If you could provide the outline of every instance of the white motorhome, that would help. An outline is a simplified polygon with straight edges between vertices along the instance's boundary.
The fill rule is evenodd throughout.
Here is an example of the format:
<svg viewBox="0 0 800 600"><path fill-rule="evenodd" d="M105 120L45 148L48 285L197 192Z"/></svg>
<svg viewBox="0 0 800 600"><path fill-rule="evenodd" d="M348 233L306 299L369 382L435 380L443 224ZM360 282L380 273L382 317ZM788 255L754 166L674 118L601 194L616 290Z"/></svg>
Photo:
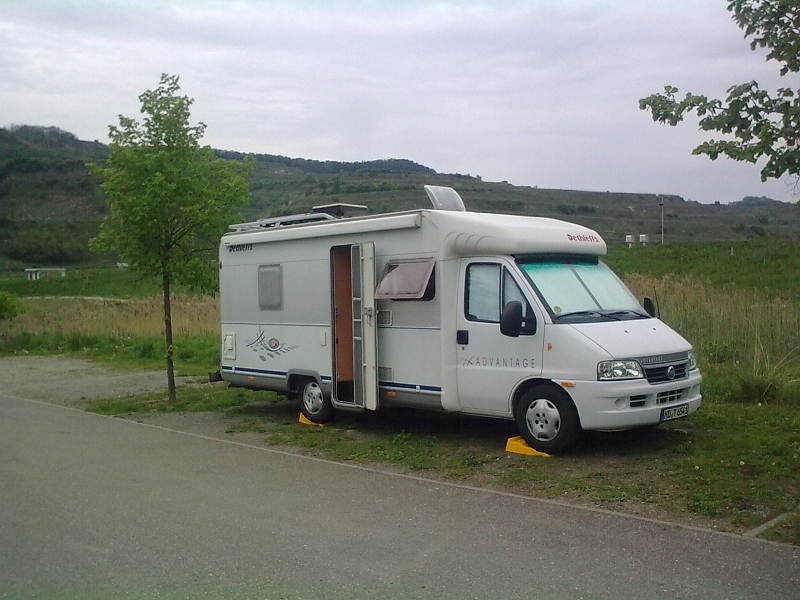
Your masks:
<svg viewBox="0 0 800 600"><path fill-rule="evenodd" d="M400 405L516 420L519 431L530 447L549 454L569 447L581 430L616 430L656 424L690 414L699 408L701 378L690 343L652 315L652 302L646 312L619 279L599 259L607 250L599 234L582 226L552 219L466 212L458 194L450 188L424 186L435 208L379 215L334 218L331 214L347 204L320 208L326 212L268 219L233 226L220 245L221 377L233 385L297 394L303 416L318 423L330 420L335 410L374 410L383 405Z"/></svg>

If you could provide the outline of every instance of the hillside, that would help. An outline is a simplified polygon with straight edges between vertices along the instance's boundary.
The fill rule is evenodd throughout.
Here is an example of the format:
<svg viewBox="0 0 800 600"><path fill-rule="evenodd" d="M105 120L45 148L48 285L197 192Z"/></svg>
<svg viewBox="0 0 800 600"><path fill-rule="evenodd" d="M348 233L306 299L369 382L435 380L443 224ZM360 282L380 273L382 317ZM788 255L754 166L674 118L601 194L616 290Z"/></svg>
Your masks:
<svg viewBox="0 0 800 600"><path fill-rule="evenodd" d="M764 198L748 198L726 205L704 205L674 196L544 189L483 181L478 177L459 174L443 174L409 160L391 159L352 163L310 160L272 155L256 155L256 171L251 184L251 204L241 217L245 220L308 211L313 205L342 202L366 205L372 214L430 206L422 186L426 184L453 186L460 193L469 210L501 212L559 218L583 224L598 231L610 245L623 245L627 235L649 234L651 242L659 242L661 234L661 209L658 202L664 201L664 230L666 243L694 241L743 240L768 236L800 239L800 211L797 206ZM24 126L12 129L0 129L0 268L16 268L31 264L67 264L108 261L114 257L92 257L85 242L94 235L107 210L100 188L84 164L103 160L108 154L108 147L98 142L86 142L61 129ZM217 151L218 156L235 159L245 155L235 151Z"/></svg>

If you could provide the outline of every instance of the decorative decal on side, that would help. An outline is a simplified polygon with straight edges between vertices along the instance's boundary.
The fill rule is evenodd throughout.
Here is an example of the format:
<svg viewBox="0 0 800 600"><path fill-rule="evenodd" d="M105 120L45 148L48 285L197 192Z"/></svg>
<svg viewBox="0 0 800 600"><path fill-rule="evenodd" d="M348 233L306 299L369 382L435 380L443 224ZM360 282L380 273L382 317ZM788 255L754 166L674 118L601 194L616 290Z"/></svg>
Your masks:
<svg viewBox="0 0 800 600"><path fill-rule="evenodd" d="M253 244L249 243L247 244L242 244L232 245L228 246L228 252L236 252L251 251L253 248Z"/></svg>
<svg viewBox="0 0 800 600"><path fill-rule="evenodd" d="M275 357L300 347L296 345L288 345L284 344L278 339L274 337L267 339L267 333L259 326L259 332L257 337L253 340L246 343L246 347L250 348L257 353L264 353L271 358ZM266 361L266 357L262 354L258 354L260 359Z"/></svg>
<svg viewBox="0 0 800 600"><path fill-rule="evenodd" d="M568 232L567 237L569 241L585 242L598 243L600 242L599 238L593 235L581 234L569 234Z"/></svg>
<svg viewBox="0 0 800 600"><path fill-rule="evenodd" d="M531 368L535 368L535 362L533 358L505 357L491 357L474 355L463 360L462 366L467 367L481 367L525 369Z"/></svg>

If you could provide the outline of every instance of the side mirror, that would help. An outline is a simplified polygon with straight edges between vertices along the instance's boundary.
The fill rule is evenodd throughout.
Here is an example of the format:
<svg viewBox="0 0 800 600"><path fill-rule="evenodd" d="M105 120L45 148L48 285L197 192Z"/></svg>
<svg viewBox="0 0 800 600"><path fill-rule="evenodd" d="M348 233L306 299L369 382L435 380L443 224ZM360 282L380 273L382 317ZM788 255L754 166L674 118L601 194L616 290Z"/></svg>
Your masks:
<svg viewBox="0 0 800 600"><path fill-rule="evenodd" d="M511 301L504 306L500 319L500 330L503 335L510 337L519 337L522 330L523 321L522 304L520 301Z"/></svg>
<svg viewBox="0 0 800 600"><path fill-rule="evenodd" d="M535 335L537 331L537 322L536 317L532 315L533 316L527 317L523 317L523 325L522 334L527 335Z"/></svg>
<svg viewBox="0 0 800 600"><path fill-rule="evenodd" d="M656 308L654 302L649 296L645 296L643 302L643 307L647 314L655 318L656 316Z"/></svg>

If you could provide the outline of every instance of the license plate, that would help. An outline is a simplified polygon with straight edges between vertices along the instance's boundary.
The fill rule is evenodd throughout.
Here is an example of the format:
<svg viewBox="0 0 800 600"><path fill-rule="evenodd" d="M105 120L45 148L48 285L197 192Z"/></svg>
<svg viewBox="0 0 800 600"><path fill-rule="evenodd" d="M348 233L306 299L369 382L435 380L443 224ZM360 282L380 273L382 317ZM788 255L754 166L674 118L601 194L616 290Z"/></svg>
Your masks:
<svg viewBox="0 0 800 600"><path fill-rule="evenodd" d="M683 404L676 406L662 409L660 417L660 421L666 421L688 416L689 412L689 404Z"/></svg>

